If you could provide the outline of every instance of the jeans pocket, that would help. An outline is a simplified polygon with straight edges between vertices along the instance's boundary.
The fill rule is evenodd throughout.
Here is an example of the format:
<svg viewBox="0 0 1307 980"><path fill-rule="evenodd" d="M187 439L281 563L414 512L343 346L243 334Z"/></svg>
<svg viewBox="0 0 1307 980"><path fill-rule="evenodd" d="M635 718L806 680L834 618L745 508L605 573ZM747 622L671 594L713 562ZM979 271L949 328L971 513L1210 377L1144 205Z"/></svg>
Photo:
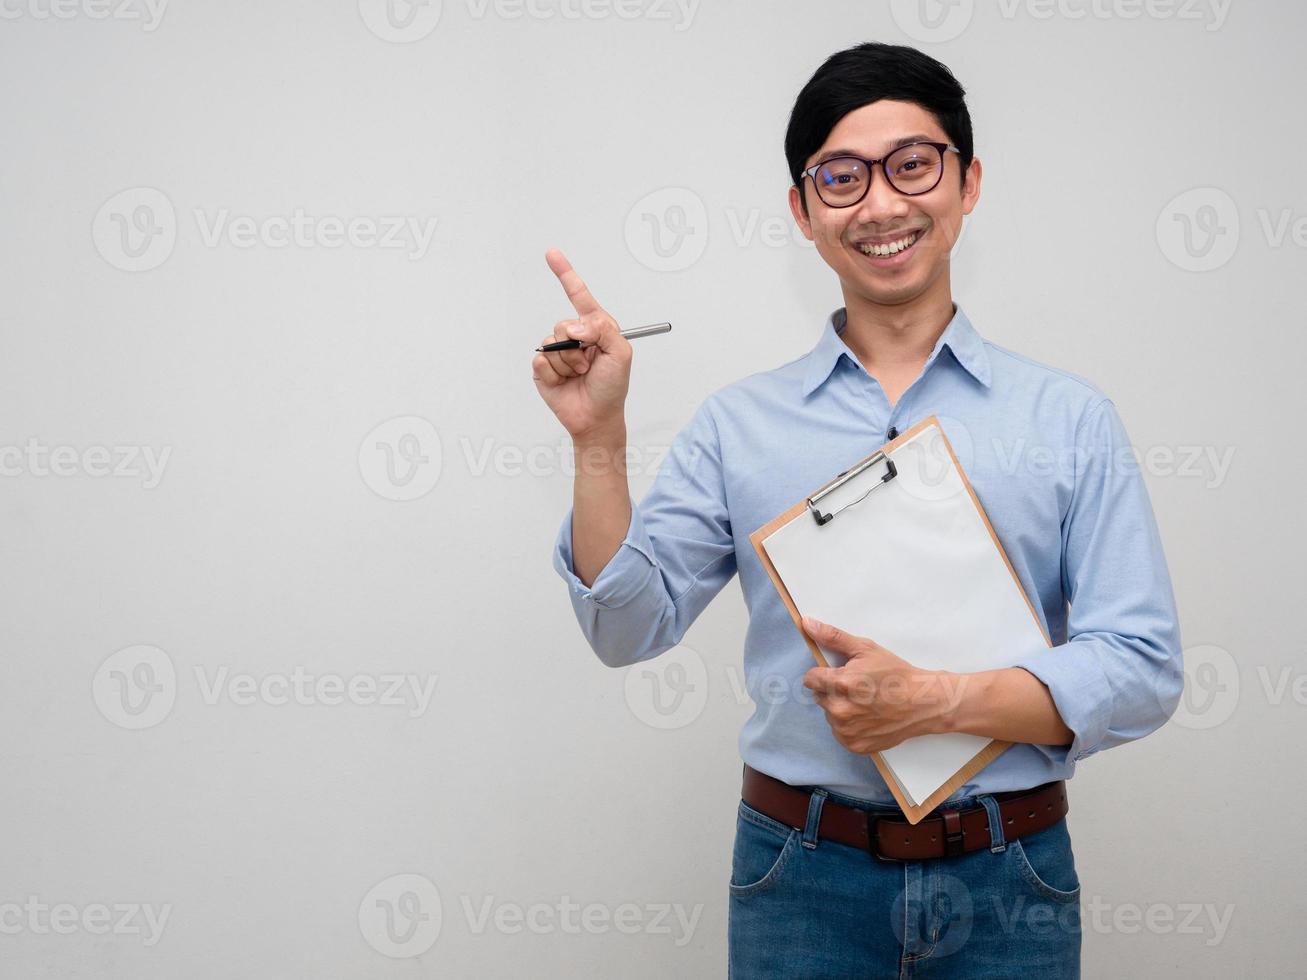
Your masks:
<svg viewBox="0 0 1307 980"><path fill-rule="evenodd" d="M1008 842L1008 850L1012 852L1022 878L1038 896L1056 902L1067 903L1076 902L1080 893L1080 884L1065 818L1035 833L1027 834Z"/></svg>
<svg viewBox="0 0 1307 980"><path fill-rule="evenodd" d="M797 851L801 836L800 831L758 811L741 800L738 811L729 892L733 897L743 897L756 894L774 886Z"/></svg>

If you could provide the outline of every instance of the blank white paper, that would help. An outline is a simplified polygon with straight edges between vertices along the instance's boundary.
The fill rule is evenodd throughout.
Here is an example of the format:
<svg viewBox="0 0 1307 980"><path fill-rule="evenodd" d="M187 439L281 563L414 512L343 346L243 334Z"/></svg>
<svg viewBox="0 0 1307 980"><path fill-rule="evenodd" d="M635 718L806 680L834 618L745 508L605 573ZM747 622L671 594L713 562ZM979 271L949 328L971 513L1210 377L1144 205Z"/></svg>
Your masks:
<svg viewBox="0 0 1307 980"><path fill-rule="evenodd" d="M809 615L856 635L869 637L919 667L967 673L1009 666L1049 646L964 485L937 424L931 424L891 453L899 474L819 527L807 509L761 542L801 615ZM881 754L915 806L927 798L991 741L980 736L952 733L914 737ZM825 514L864 494L886 470L879 463L818 502ZM821 647L832 667L844 664L843 656Z"/></svg>

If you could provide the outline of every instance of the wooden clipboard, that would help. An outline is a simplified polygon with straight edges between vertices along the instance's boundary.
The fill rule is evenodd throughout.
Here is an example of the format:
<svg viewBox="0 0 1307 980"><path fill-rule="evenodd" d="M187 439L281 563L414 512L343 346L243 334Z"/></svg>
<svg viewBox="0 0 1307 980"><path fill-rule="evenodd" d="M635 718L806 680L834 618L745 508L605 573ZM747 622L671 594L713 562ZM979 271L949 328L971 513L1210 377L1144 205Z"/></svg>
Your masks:
<svg viewBox="0 0 1307 980"><path fill-rule="evenodd" d="M878 480L873 479L879 471L874 464L885 462L884 474L897 475L890 455L932 425L938 428L938 435L989 537L1046 646L1051 647L1051 641L1020 581L936 416L931 415L846 470L831 481L751 534L750 541L815 660L821 666L831 666L818 646L802 628L801 615L789 591L768 554L763 541L796 519L815 520L818 526L838 518L838 512L825 513L820 502L824 495L854 480L863 481L854 490L866 489L866 493L846 506L860 505L864 499L875 500L877 488L890 478L884 475ZM994 739L988 742L945 782L917 806L900 788L897 779L878 751L870 755L910 823L915 824L1014 743ZM894 650L910 662L914 659L909 652ZM846 628L844 624L835 621L834 626Z"/></svg>

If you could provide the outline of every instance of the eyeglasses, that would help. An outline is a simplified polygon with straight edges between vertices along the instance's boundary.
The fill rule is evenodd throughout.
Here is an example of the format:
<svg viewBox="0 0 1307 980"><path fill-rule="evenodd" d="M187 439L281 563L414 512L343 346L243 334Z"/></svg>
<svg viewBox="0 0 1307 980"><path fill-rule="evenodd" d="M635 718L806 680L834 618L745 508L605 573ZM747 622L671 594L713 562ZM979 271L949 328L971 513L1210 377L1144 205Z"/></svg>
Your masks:
<svg viewBox="0 0 1307 980"><path fill-rule="evenodd" d="M913 196L928 193L939 184L944 169L943 162L945 152L961 153L957 147L948 143L922 141L901 146L880 161L851 156L833 157L803 171L803 176L810 177L820 199L830 207L841 208L855 205L864 198L871 184L871 173L876 164L882 164L885 177L892 188L905 195Z"/></svg>

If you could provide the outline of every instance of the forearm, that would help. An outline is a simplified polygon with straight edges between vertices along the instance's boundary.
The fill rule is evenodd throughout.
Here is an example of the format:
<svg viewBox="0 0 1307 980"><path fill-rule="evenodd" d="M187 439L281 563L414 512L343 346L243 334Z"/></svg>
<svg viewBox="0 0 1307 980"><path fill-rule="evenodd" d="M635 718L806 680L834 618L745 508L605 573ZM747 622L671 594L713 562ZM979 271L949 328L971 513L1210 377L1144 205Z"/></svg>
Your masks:
<svg viewBox="0 0 1307 980"><path fill-rule="evenodd" d="M587 587L592 586L599 574L621 547L631 520L630 494L625 462L626 431L623 419L621 424L574 442L575 471L572 542L574 573Z"/></svg>
<svg viewBox="0 0 1307 980"><path fill-rule="evenodd" d="M1060 746L1071 745L1073 734L1063 721L1048 689L1036 676L1019 666L995 670L955 675L950 679L956 684L955 704L943 719L944 730L977 735L1005 741Z"/></svg>

